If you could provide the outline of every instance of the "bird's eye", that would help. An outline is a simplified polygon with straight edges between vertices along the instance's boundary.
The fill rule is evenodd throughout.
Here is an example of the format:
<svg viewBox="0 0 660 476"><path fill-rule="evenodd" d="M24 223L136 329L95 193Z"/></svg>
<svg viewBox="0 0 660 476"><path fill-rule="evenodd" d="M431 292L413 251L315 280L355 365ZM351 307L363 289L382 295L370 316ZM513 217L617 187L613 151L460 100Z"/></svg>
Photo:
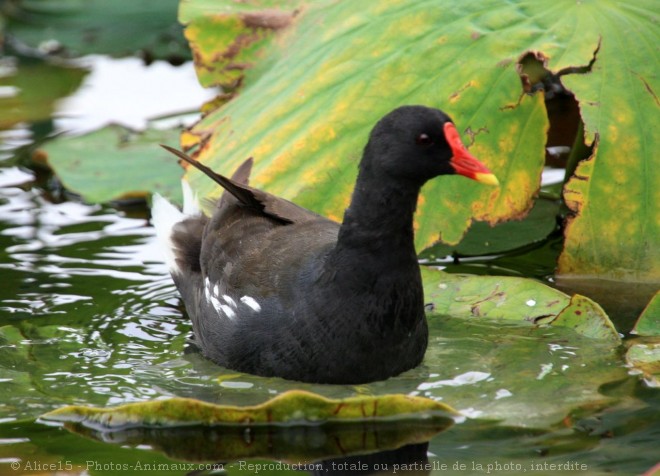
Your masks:
<svg viewBox="0 0 660 476"><path fill-rule="evenodd" d="M416 138L416 143L417 145L426 146L434 144L432 139L429 135L425 133L420 133Z"/></svg>

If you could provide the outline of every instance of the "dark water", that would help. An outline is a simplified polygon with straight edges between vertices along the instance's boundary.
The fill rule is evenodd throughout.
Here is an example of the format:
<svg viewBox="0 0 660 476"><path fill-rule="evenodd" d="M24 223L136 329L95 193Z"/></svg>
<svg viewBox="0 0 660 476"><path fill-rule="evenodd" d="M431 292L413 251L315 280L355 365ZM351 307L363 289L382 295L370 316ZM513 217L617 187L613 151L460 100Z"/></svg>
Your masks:
<svg viewBox="0 0 660 476"><path fill-rule="evenodd" d="M186 345L191 330L173 285L162 264L145 205L126 209L86 204L74 197L58 198L30 172L11 164L12 150L7 152L0 174L0 474L159 474L364 474L362 467L387 469L387 473L416 474L640 474L657 463L660 434L660 398L657 390L649 389L622 366L619 350L577 338L560 329L534 333L527 328L490 323L470 324L431 319L432 342L423 366L389 381L362 387L307 385L237 374L207 362ZM67 429L40 419L41 414L68 404L107 406L181 395L230 404L255 404L290 388L304 388L332 397L400 392L424 395L452 404L467 415L448 428L422 421L347 428L304 427L263 430L191 428L116 431L111 433L80 428ZM11 133L23 137L19 143L30 143L30 135L20 126Z"/></svg>

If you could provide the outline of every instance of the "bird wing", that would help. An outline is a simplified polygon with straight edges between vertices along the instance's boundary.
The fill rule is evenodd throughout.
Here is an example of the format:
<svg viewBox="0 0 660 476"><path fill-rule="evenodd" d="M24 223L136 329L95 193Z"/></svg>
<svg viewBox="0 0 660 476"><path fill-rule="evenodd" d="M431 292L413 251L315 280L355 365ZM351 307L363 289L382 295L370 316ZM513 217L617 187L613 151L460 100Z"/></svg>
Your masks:
<svg viewBox="0 0 660 476"><path fill-rule="evenodd" d="M249 177L254 159L249 158L236 170L231 179L219 174L183 152L166 145L160 144L163 148L199 170L222 187L237 200L243 206L256 211L282 224L288 224L301 223L312 220L318 220L321 216L284 199L252 187L248 185Z"/></svg>

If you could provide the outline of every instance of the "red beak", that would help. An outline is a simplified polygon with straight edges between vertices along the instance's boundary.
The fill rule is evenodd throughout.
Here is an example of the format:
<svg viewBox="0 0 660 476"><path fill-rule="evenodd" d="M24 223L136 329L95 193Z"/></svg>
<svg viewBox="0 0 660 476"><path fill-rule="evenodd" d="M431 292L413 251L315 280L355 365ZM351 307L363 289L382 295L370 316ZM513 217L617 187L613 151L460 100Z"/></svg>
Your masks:
<svg viewBox="0 0 660 476"><path fill-rule="evenodd" d="M470 154L462 142L460 136L453 123L447 121L444 126L444 130L445 136L453 154L450 164L456 173L485 184L495 185L499 185L499 182L495 175L481 162Z"/></svg>

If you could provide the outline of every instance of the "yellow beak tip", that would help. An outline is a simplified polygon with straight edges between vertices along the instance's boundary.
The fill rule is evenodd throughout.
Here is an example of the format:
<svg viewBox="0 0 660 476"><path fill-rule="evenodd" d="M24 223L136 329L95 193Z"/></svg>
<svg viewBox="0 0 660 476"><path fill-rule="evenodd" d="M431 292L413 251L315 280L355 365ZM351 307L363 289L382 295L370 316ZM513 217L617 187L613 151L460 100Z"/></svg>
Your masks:
<svg viewBox="0 0 660 476"><path fill-rule="evenodd" d="M494 174L490 173L476 173L474 179L479 182L490 185L499 186L499 182L497 178Z"/></svg>

